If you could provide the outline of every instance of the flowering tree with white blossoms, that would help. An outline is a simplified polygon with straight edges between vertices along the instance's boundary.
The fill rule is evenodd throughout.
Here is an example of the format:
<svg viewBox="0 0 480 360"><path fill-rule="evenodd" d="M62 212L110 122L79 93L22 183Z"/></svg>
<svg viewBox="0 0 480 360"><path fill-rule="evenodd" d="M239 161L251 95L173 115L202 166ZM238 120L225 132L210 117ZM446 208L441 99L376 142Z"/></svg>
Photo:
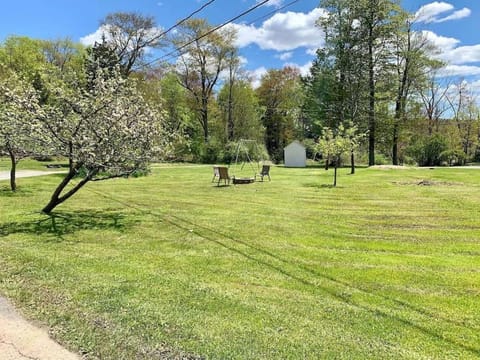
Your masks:
<svg viewBox="0 0 480 360"><path fill-rule="evenodd" d="M40 113L40 108L35 89L13 73L10 73L7 79L0 80L0 151L7 153L11 161L10 178L10 186L12 191L16 191L17 187L16 182L16 167L19 161L26 157L41 154L44 146L48 141L40 123L37 118Z"/></svg>
<svg viewBox="0 0 480 360"><path fill-rule="evenodd" d="M166 137L162 136L161 115L153 111L139 94L133 82L125 78L116 70L97 68L93 83L86 87L81 85L81 80L75 77L62 86L52 85L50 91L52 101L45 108L45 114L42 121L55 143L57 154L67 157L69 164L69 171L54 191L49 202L42 211L48 215L57 206L69 198L90 181L95 181L127 176L139 171L146 171L150 160L154 155L161 156L159 149L167 151ZM74 178L79 180L67 190L67 186Z"/></svg>

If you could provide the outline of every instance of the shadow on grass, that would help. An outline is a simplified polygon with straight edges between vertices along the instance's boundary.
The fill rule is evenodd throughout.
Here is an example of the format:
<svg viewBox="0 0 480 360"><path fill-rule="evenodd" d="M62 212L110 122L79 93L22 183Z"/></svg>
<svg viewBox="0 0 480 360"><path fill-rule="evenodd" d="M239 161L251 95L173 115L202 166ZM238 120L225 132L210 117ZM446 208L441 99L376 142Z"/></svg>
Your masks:
<svg viewBox="0 0 480 360"><path fill-rule="evenodd" d="M311 183L307 183L303 185L305 186L305 187L323 189L329 189L342 188L342 186L336 185L338 186L334 186L331 184L325 184Z"/></svg>
<svg viewBox="0 0 480 360"><path fill-rule="evenodd" d="M4 187L0 187L0 197L19 197L27 195L31 195L34 191L28 187L26 188L19 186L17 187L16 191L12 191L10 187L8 186L2 186Z"/></svg>
<svg viewBox="0 0 480 360"><path fill-rule="evenodd" d="M435 329L430 328L417 321L401 315L406 309L420 316L435 319L441 319L444 323L465 329L472 330L469 326L453 319L442 317L428 309L413 305L406 301L378 293L361 287L342 279L332 276L278 255L258 246L253 245L246 241L235 238L230 235L209 227L200 225L173 215L161 216L162 220L186 231L192 227L196 229L194 233L198 236L222 247L229 251L236 253L248 259L271 269L291 279L309 287L313 290L328 294L337 300L360 309L377 317L393 320L404 326L412 328L438 341L445 341L476 356L480 356L480 348L466 344L454 338L447 337ZM384 301L391 302L392 311L385 310L380 306L356 300L351 296L352 290ZM321 278L328 280L329 284L320 285L317 280ZM254 250L253 254L246 249ZM147 213L154 215L151 211ZM244 247L239 249L238 245ZM296 270L300 270L299 274Z"/></svg>
<svg viewBox="0 0 480 360"><path fill-rule="evenodd" d="M394 321L399 324L417 331L437 341L442 341L468 352L475 357L480 356L480 347L466 344L457 338L445 335L441 329L431 328L419 321L403 314L408 311L420 318L429 318L436 321L441 320L445 325L470 330L474 330L460 320L452 319L441 316L433 311L413 304L407 301L372 291L340 278L312 268L261 247L240 239L210 226L201 225L197 223L172 214L168 215L160 214L133 203L128 203L99 193L97 194L122 204L126 207L137 211L141 214L153 216L164 222L190 233L191 231L196 235L229 251L281 274L290 279L308 287L313 291L327 294L337 300L378 317ZM379 305L357 299L351 295L354 291L381 301ZM385 304L389 304L390 309L384 309ZM322 284L319 280L323 280L327 282ZM0 226L0 235L2 234Z"/></svg>
<svg viewBox="0 0 480 360"><path fill-rule="evenodd" d="M64 212L56 212L46 216L42 219L38 220L0 224L0 236L5 236L13 234L48 235L52 235L55 241L63 241L65 235L69 235L84 230L105 230L124 231L138 222L117 211L110 211L106 210L100 211L95 211Z"/></svg>

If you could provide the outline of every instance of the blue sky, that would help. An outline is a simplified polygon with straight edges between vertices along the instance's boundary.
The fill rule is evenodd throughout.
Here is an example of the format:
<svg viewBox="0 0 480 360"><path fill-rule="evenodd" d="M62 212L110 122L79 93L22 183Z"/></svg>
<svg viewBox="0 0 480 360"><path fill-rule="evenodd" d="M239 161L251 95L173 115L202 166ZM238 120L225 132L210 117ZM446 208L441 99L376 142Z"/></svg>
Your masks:
<svg viewBox="0 0 480 360"><path fill-rule="evenodd" d="M11 35L23 35L44 39L55 39L68 37L75 41L82 41L86 43L98 36L99 21L108 14L117 11L134 11L155 17L159 26L163 28L169 27L207 2L207 0L32 0L2 1L0 17L0 41ZM261 18L292 0L270 0L268 3L237 21L236 26L239 32L238 44L247 69L258 77L269 68L278 68L288 64L293 64L299 67L303 72L307 71L315 49L322 45L322 34L312 25L322 12L318 7L319 0L299 0L289 7L265 18ZM424 32L443 52L438 56L449 63L445 73L463 76L480 90L480 17L480 0L447 0L443 1L413 0L402 0L403 7L413 13L417 13L417 30ZM216 25L226 21L256 4L260 0L217 0L196 16L207 18L211 24Z"/></svg>

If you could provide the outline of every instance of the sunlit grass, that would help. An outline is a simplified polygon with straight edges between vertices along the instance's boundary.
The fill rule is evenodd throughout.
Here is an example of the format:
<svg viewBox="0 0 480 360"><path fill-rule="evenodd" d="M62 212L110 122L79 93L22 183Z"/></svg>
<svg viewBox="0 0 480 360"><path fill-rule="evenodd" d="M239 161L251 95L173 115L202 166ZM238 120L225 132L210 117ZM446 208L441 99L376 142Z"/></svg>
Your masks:
<svg viewBox="0 0 480 360"><path fill-rule="evenodd" d="M393 170L361 169L352 177L345 168L339 171L338 188L331 188L332 173L318 168L292 169L273 167L270 181L238 186L218 187L213 183L211 166L186 166L155 166L151 176L134 179L121 179L91 184L57 209L52 219L39 213L59 179L59 175L23 180L17 195L6 191L8 182L0 182L0 244L1 290L33 317L46 323L55 337L88 358L121 359L193 356L217 359L419 358L480 358L480 226L478 219L480 204L480 169L423 169Z"/></svg>

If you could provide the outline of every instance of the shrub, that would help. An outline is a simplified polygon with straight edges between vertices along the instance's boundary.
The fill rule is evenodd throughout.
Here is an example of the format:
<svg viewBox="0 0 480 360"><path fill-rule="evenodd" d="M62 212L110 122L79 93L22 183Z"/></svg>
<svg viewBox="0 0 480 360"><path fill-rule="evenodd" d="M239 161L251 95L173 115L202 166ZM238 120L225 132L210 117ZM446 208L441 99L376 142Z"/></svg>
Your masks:
<svg viewBox="0 0 480 360"><path fill-rule="evenodd" d="M444 162L450 166L458 166L463 165L465 164L467 159L466 155L463 151L459 150L445 150L447 151L443 151L440 155L440 162Z"/></svg>
<svg viewBox="0 0 480 360"><path fill-rule="evenodd" d="M440 157L441 153L449 149L445 138L438 134L436 134L428 138L420 137L413 139L412 143L407 150L407 155L412 157L416 161L419 166L440 166L442 161Z"/></svg>
<svg viewBox="0 0 480 360"><path fill-rule="evenodd" d="M391 163L391 161L388 157L383 154L379 153L378 152L375 156L375 165L387 165Z"/></svg>

